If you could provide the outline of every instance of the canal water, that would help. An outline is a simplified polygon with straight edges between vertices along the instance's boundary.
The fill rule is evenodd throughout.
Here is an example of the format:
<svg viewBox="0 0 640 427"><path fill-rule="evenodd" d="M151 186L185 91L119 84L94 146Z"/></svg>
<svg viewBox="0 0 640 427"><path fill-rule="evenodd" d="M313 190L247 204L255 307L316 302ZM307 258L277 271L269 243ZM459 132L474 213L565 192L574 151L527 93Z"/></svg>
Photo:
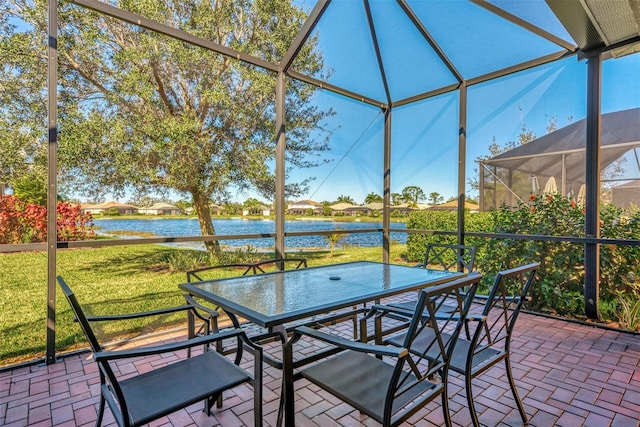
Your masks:
<svg viewBox="0 0 640 427"><path fill-rule="evenodd" d="M97 234L122 238L197 236L201 235L197 218L181 219L170 219L166 218L150 219L94 219ZM214 230L220 235L275 233L275 220L249 220L239 219L213 219ZM381 228L382 222L340 222L309 220L288 220L285 224L285 232L294 232L326 231L339 229L350 230ZM339 245L365 247L382 245L382 233L355 233L349 235L340 241ZM290 248L325 248L329 245L325 236L285 237L285 247ZM245 247L249 245L259 249L266 249L274 246L274 238L226 240L220 243L232 247ZM391 238L401 243L406 243L406 233L392 233ZM204 244L196 242L174 244L179 246L203 249ZM406 228L404 223L399 222L391 224L395 228Z"/></svg>

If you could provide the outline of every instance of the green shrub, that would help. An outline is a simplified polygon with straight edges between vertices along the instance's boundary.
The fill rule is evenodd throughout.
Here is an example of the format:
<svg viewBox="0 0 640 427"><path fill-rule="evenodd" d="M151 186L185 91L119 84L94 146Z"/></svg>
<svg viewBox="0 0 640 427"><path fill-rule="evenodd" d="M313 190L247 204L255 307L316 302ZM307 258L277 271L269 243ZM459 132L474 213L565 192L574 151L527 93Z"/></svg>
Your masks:
<svg viewBox="0 0 640 427"><path fill-rule="evenodd" d="M181 251L170 252L165 258L171 272L184 272L190 270L192 270L205 265L208 263L209 255L205 252L201 252L190 250L179 250Z"/></svg>
<svg viewBox="0 0 640 427"><path fill-rule="evenodd" d="M477 249L476 266L485 276L483 288L487 288L497 272L529 262L537 262L541 264L536 285L531 292L532 300L528 308L545 312L577 317L584 316L584 245L566 242L539 241L519 239L498 239L482 238L466 235L465 244L475 245ZM532 195L528 203L521 203L515 207L504 206L493 212L470 214L465 215L465 231L470 232L499 233L521 235L542 235L572 237L584 236L585 217L583 209L570 199L557 195ZM603 315L608 318L618 318L623 325L634 326L633 317L639 307L634 307L640 273L640 248L634 246L612 245L600 245L600 298ZM600 213L601 238L640 239L640 211L625 216L623 211L610 204L603 204ZM456 212L420 211L412 214L406 226L411 229L440 230L454 231L458 228ZM456 243L456 236L414 234L409 236L407 244L407 257L413 261L422 260L427 242Z"/></svg>
<svg viewBox="0 0 640 427"><path fill-rule="evenodd" d="M222 251L220 255L214 259L211 260L211 264L230 264L253 263L263 258L262 254L258 253L256 247L247 244L246 247L242 247L231 250Z"/></svg>
<svg viewBox="0 0 640 427"><path fill-rule="evenodd" d="M411 213L406 225L408 229L432 230L445 231L455 231L457 228L457 216L456 212L446 211L440 211L424 210L422 211L416 211ZM456 242L456 236L412 233L407 238L407 257L409 261L416 262L424 261L425 249L428 243L448 243L452 244Z"/></svg>

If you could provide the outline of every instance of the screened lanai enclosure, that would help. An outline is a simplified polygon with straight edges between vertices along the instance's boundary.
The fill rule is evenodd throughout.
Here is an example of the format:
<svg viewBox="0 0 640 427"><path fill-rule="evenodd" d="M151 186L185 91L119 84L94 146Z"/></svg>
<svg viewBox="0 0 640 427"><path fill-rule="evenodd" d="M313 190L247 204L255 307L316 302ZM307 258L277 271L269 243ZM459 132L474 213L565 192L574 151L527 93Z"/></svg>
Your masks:
<svg viewBox="0 0 640 427"><path fill-rule="evenodd" d="M502 204L512 205L527 200L530 194L554 192L574 199L583 205L585 196L586 158L586 119L581 120L491 158L481 161L480 186L480 203L484 210L495 209ZM640 162L637 151L640 146L640 108L601 114L600 183L611 186L611 199L618 207L627 208L640 199L640 193L634 194L634 189L639 188L633 183L640 175ZM624 174L620 173L621 163L624 163Z"/></svg>
<svg viewBox="0 0 640 427"><path fill-rule="evenodd" d="M214 253L220 249L237 250L248 245L275 258L327 244L325 239L338 231L355 237L348 245L380 248L376 260L394 263L393 247L414 235L446 235L461 244L471 238L511 242L538 240L581 247L581 300L586 316L598 319L602 244L638 247L636 238L601 238L599 218L607 167L617 165L613 186L639 178L636 153L640 132L640 3L636 0L597 1L535 0L524 1L366 0L181 2L177 0L133 2L86 0L43 4L26 0L1 0L3 48L0 187L5 195L24 195L25 182L46 181L46 240L31 237L0 244L1 255L20 265L32 265L17 256L37 258L29 273L1 265L3 311L25 279L39 284L29 303L42 308L33 318L18 320L13 330L38 330L38 339L46 342L46 362L54 362L56 345L63 349L74 337L56 327L56 314L64 304L56 297L55 276L62 273L92 287L87 293L99 312L99 301L122 298L144 299L143 285L160 280L181 283L183 276L163 270L161 255L176 261L169 243ZM552 176L561 196L584 200L584 228L577 236L500 234L487 229L469 231L464 206L479 200L482 210L491 210L541 191ZM188 222L143 221L168 225L160 231L134 231L132 224L93 216L99 239L66 239L56 229L58 199L84 204L113 200L141 207L144 195L189 202L194 213ZM446 202L457 202L455 225L446 229L414 229L405 220L414 210ZM354 229L312 217L320 211L340 202L363 207L380 203L376 216ZM258 221L242 221L242 208L218 219L233 202L258 213ZM129 274L132 263L149 276L127 282L122 295L115 284ZM118 252L126 246L134 251L93 259L98 250ZM287 216L288 207L298 204L306 215Z"/></svg>

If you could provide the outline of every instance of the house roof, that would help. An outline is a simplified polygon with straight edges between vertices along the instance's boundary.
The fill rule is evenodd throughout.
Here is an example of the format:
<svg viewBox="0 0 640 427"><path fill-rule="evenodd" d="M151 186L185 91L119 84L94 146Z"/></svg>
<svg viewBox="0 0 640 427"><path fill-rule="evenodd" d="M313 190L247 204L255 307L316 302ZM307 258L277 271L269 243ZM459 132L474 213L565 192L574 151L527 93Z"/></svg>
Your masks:
<svg viewBox="0 0 640 427"><path fill-rule="evenodd" d="M321 207L322 205L321 203L310 200L299 200L301 201L292 202L288 204L289 207L296 206L312 205L313 206Z"/></svg>
<svg viewBox="0 0 640 427"><path fill-rule="evenodd" d="M540 177L562 177L563 167L568 181L583 183L585 179L586 133L586 118L576 122L487 160L482 163L486 165L496 166L528 173ZM602 170L628 151L640 145L640 107L601 115L601 142L600 161Z"/></svg>
<svg viewBox="0 0 640 427"><path fill-rule="evenodd" d="M124 204L116 201L109 201L97 204L93 204L81 205L85 209L108 209L112 208L131 209L140 209L136 206L128 204Z"/></svg>
<svg viewBox="0 0 640 427"><path fill-rule="evenodd" d="M458 200L452 200L435 206L431 206L427 209L434 210L456 210L458 206ZM479 211L479 205L469 202L465 202L465 209L472 211Z"/></svg>
<svg viewBox="0 0 640 427"><path fill-rule="evenodd" d="M332 205L329 207L333 210L341 211L343 210L356 208L360 208L360 206L358 206L348 203L338 203L333 205Z"/></svg>
<svg viewBox="0 0 640 427"><path fill-rule="evenodd" d="M379 202L374 202L376 203L371 203L363 205L363 207L372 210L382 210L383 208L383 203Z"/></svg>
<svg viewBox="0 0 640 427"><path fill-rule="evenodd" d="M142 208L139 209L151 210L170 209L180 209L176 206L171 204L159 202L152 205L148 207Z"/></svg>

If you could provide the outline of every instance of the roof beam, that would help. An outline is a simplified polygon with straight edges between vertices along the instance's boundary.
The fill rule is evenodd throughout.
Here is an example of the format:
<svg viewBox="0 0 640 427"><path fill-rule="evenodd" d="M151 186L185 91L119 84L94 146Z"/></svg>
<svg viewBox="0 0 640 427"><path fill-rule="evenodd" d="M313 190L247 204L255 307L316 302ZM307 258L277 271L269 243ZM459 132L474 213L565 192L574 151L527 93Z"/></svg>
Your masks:
<svg viewBox="0 0 640 427"><path fill-rule="evenodd" d="M322 89L325 89L338 94L373 106L385 109L389 107L387 103L371 98L359 94L340 87L309 76L295 71L290 70L285 73L291 77Z"/></svg>
<svg viewBox="0 0 640 427"><path fill-rule="evenodd" d="M430 91L400 100L393 103L394 106L397 107L405 105L447 93L452 92L460 88L461 84L456 83L446 86Z"/></svg>
<svg viewBox="0 0 640 427"><path fill-rule="evenodd" d="M549 41L562 47L568 51L575 52L578 48L578 47L540 28L492 4L485 0L470 0L475 4L531 32Z"/></svg>
<svg viewBox="0 0 640 427"><path fill-rule="evenodd" d="M281 69L286 72L292 64L300 50L316 26L326 9L331 0L319 0L305 22L303 26L300 30L284 56L280 62Z"/></svg>
<svg viewBox="0 0 640 427"><path fill-rule="evenodd" d="M278 66L270 62L238 51L200 37L195 36L189 33L144 17L109 5L100 1L94 0L72 0L75 4L124 21L155 32L160 33L193 45L210 50L215 52L271 71L278 72Z"/></svg>
<svg viewBox="0 0 640 427"><path fill-rule="evenodd" d="M626 46L630 46L635 44L640 43L640 35L623 41L606 46L601 46L596 48L585 50L578 52L578 58L582 60L601 54L611 54L612 51L622 48ZM602 58L605 59L605 57Z"/></svg>
<svg viewBox="0 0 640 427"><path fill-rule="evenodd" d="M473 78L468 81L468 85L472 85L485 82L494 79L525 70L531 68L558 60L563 58L572 56L576 54L576 52L568 52L564 50L528 61L508 67L480 76Z"/></svg>
<svg viewBox="0 0 640 427"><path fill-rule="evenodd" d="M439 57L441 60L460 83L464 82L464 78L454 65L449 59L415 13L407 3L406 0L396 0L405 13Z"/></svg>
<svg viewBox="0 0 640 427"><path fill-rule="evenodd" d="M388 104L391 105L391 97L387 79L381 54L378 39L376 34L375 27L372 16L370 7L369 0L363 0L368 22L369 27L373 44L382 80Z"/></svg>

